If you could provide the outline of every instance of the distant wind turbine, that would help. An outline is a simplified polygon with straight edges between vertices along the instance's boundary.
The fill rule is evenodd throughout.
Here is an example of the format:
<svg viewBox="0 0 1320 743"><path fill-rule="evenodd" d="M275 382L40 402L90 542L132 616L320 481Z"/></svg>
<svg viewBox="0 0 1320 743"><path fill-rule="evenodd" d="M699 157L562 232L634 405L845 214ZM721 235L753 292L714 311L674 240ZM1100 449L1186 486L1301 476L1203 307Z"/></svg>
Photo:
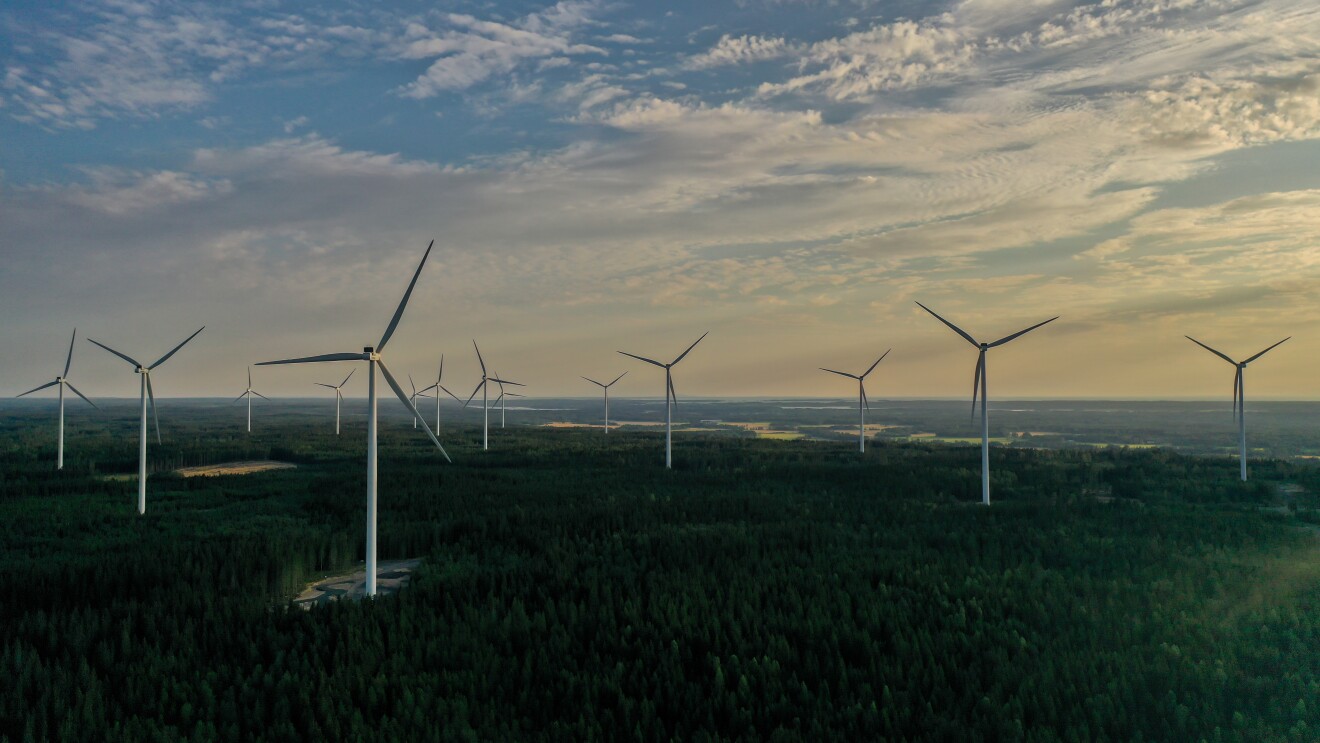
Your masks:
<svg viewBox="0 0 1320 743"><path fill-rule="evenodd" d="M1247 469L1247 454L1245 416L1245 400L1244 373L1247 365L1291 338L1287 337L1256 354L1240 362L1235 361L1225 354L1206 345L1189 336L1185 336L1189 340L1234 365L1236 369L1234 383L1234 412L1237 416L1239 425L1240 453L1240 479L1245 482L1248 478Z"/></svg>
<svg viewBox="0 0 1320 743"><path fill-rule="evenodd" d="M518 383L489 376L485 364L475 340L473 341L482 371L481 381L473 391L464 407L469 405L477 392L481 391L483 395L483 450L488 450L489 407L488 402L488 382L494 382L501 385L526 386Z"/></svg>
<svg viewBox="0 0 1320 743"><path fill-rule="evenodd" d="M377 573L377 553L376 544L377 522L377 492L378 472L376 371L377 367L398 398L415 416L420 417L406 394L384 364L382 355L386 345L398 326L412 292L434 244L433 240L428 247L383 336L375 347L365 347L361 353L348 352L264 362L257 364L262 365L347 361L369 361L367 475L366 550L365 565L366 580L365 591L368 596L376 595ZM451 461L435 435L423 420L422 427L447 460Z"/></svg>
<svg viewBox="0 0 1320 743"><path fill-rule="evenodd" d="M859 450L865 453L865 410L869 409L869 401L866 396L864 385L864 380L888 354L893 349L889 349L876 360L867 371L859 375L855 375L822 367L821 370L857 380L859 385Z"/></svg>
<svg viewBox="0 0 1320 743"><path fill-rule="evenodd" d="M708 335L709 331L699 338L673 361L667 364L651 359L625 352L617 351L623 355L649 363L665 369L666 388L665 393L666 417L666 439L665 452L666 468L672 468L672 409L676 402L676 394L672 380L672 367L676 365L699 343Z"/></svg>
<svg viewBox="0 0 1320 743"><path fill-rule="evenodd" d="M314 384L334 390L336 395L336 435L340 435L340 412L341 402L343 398L342 392L342 388L357 369L353 369L338 386L324 383L314 383Z"/></svg>
<svg viewBox="0 0 1320 743"><path fill-rule="evenodd" d="M64 387L66 386L86 402L96 408L94 404L71 384L67 378L70 368L73 348L76 337L76 328L74 328L63 374L57 376L54 380L16 396L21 397L59 384L59 403L57 449L57 469L62 471L64 456Z"/></svg>
<svg viewBox="0 0 1320 743"><path fill-rule="evenodd" d="M510 397L524 397L524 395L504 391L504 384L517 384L507 380L493 379L499 385L500 394L495 403L500 404L501 414L501 429L505 428L505 404L504 399L506 395ZM496 375L498 378L498 371Z"/></svg>
<svg viewBox="0 0 1320 743"><path fill-rule="evenodd" d="M436 433L438 434L440 427L440 397L439 392L443 391L457 402L462 403L462 401L446 388L441 383L443 376L444 356L442 353L440 361L439 370L436 382L432 385L420 391L421 394L433 391L436 402Z"/></svg>
<svg viewBox="0 0 1320 743"><path fill-rule="evenodd" d="M609 388L627 374L626 371L608 384L604 384L590 378L582 377L583 379L592 383L602 388L604 393L604 410L605 418L604 431L607 435L609 431Z"/></svg>
<svg viewBox="0 0 1320 743"><path fill-rule="evenodd" d="M141 374L140 391L141 407L140 428L139 487L138 510L140 515L145 513L146 503L146 486L147 472L146 468L147 446L147 409L149 400L157 434L158 444L161 444L159 422L154 403L154 395L151 384L150 373L161 365L204 329L205 325L148 367L132 358L92 339L87 340L125 360L135 367L135 373Z"/></svg>
<svg viewBox="0 0 1320 743"><path fill-rule="evenodd" d="M1057 319L1057 316L1044 321L990 343L980 343L967 333L917 301L918 305L943 323L971 344L979 349L979 354L976 369L974 373L974 391L972 403L972 415L975 415L977 394L979 390L981 401L982 437L982 504L988 506L990 502L989 470L988 417L987 401L988 397L986 355L988 350L1005 344L1031 331Z"/></svg>
<svg viewBox="0 0 1320 743"><path fill-rule="evenodd" d="M416 401L418 397L427 397L418 391L410 373L408 377L412 391L410 402L415 411L416 409ZM413 424L415 429L418 427L417 425L420 418L420 414L414 416Z"/></svg>
<svg viewBox="0 0 1320 743"><path fill-rule="evenodd" d="M248 371L248 382L247 389L233 401L237 402L247 397L247 432L251 434L251 399L253 395L257 396L268 401L270 400L252 388L251 371L249 366Z"/></svg>

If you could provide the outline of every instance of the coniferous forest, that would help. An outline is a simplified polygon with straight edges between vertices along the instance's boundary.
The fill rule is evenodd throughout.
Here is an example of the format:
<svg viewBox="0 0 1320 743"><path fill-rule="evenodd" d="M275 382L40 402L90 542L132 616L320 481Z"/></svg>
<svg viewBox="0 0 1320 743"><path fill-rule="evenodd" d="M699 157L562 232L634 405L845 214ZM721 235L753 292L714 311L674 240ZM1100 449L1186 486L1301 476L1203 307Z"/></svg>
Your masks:
<svg viewBox="0 0 1320 743"><path fill-rule="evenodd" d="M163 446L152 445L147 514L136 515L136 436L103 424L70 421L65 471L53 471L53 427L28 417L0 423L0 740L11 741L537 741L945 741L1314 741L1320 739L1320 543L1314 528L1320 468L1300 461L1253 461L1251 483L1238 482L1235 458L1186 456L1159 449L992 450L994 506L980 507L978 447L877 442L863 455L846 443L679 435L673 472L661 466L662 433L516 428L492 431L492 451L480 452L480 429L450 427L443 434L453 465L404 422L381 425L380 558L424 557L411 585L396 595L303 610L289 600L308 580L358 565L363 553L365 466L360 422L334 438L323 421L274 423L250 436L200 416L173 420ZM299 468L237 476L182 478L165 469L187 464L266 458L296 463Z"/></svg>

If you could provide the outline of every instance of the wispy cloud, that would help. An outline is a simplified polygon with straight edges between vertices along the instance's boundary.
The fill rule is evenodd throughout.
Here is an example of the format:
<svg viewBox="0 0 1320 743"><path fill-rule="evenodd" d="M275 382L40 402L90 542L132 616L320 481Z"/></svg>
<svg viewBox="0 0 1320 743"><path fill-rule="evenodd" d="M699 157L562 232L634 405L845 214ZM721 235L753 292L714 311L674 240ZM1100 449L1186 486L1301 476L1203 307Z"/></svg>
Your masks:
<svg viewBox="0 0 1320 743"><path fill-rule="evenodd" d="M594 1L563 0L546 10L530 14L510 24L484 20L465 14L448 14L439 19L437 30L420 22L408 25L400 54L407 59L436 59L420 77L399 89L402 96L413 98L429 98L446 91L466 90L494 76L507 74L530 62L565 55L606 54L600 47L575 41L575 37L593 26L591 14L598 6Z"/></svg>

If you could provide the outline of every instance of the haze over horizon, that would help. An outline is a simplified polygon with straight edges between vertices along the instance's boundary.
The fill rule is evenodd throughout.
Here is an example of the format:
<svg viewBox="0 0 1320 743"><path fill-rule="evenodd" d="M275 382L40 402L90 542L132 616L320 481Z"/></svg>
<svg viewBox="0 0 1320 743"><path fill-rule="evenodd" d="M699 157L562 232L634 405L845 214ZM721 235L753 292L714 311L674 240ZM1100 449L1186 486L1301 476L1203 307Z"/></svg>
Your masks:
<svg viewBox="0 0 1320 743"><path fill-rule="evenodd" d="M149 362L207 325L152 381L160 397L233 397L244 389L246 363L360 349L377 341L429 240L437 243L390 349L391 370L429 385L444 351L446 386L465 397L477 380L474 336L492 369L527 384L532 397L593 397L580 375L610 378L626 370L620 397L660 397L663 373L615 353L618 349L669 361L704 331L713 331L674 372L681 397L849 397L849 385L816 367L858 372L893 347L867 384L872 399L968 397L976 351L914 304L917 299L985 342L1058 314L1061 319L989 355L989 399L1230 399L1231 367L1181 337L1186 333L1238 359L1292 336L1246 373L1250 400L1320 399L1312 367L1320 352L1320 5L1301 0L820 3L777 0L708 3L531 2L247 3L224 8L188 1L14 2L0 12L0 342L6 350L0 395L17 395L60 372L73 328L80 330L71 379L92 398L135 396L138 382L124 362L84 341L89 337ZM316 397L312 381L338 382L350 366L254 368L254 388L270 396Z"/></svg>

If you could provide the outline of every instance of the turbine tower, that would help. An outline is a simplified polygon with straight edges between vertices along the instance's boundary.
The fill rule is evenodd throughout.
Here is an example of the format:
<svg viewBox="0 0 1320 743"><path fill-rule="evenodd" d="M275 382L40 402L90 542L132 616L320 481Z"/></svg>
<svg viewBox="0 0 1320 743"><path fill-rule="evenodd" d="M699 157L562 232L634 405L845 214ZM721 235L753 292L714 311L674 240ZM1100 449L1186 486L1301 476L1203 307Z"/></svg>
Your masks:
<svg viewBox="0 0 1320 743"><path fill-rule="evenodd" d="M981 398L982 436L982 504L988 506L990 503L988 424L988 396L986 354L988 350L1005 344L1031 331L1057 319L1057 316L990 343L979 342L967 333L917 301L920 307L939 320L979 350L977 365L974 374L974 391L972 403L972 415L975 415L978 390Z"/></svg>
<svg viewBox="0 0 1320 743"><path fill-rule="evenodd" d="M150 373L161 365L204 329L205 325L148 367L130 357L92 339L87 340L135 366L135 373L141 374L140 389L141 410L140 423L139 480L138 515L145 514L146 504L146 486L147 472L146 468L147 446L147 409L149 400L154 421L159 445L161 442L158 416L154 404L154 395L151 384Z"/></svg>
<svg viewBox="0 0 1320 743"><path fill-rule="evenodd" d="M384 364L382 355L386 345L397 328L411 294L434 244L433 240L428 247L383 336L375 347L365 347L361 353L349 352L263 362L257 365L264 365L343 361L365 361L369 362L367 474L367 490L365 591L368 596L376 595L377 571L376 537L377 527L377 417L376 374L377 368L401 402L416 416L417 412L406 394ZM422 427L447 460L451 461L435 435L423 420Z"/></svg>
<svg viewBox="0 0 1320 743"><path fill-rule="evenodd" d="M439 392L443 391L457 402L462 403L462 401L441 384L443 374L444 356L442 353L436 383L419 391L423 394L435 390L434 396L436 400L436 433L438 434L440 427L440 399Z"/></svg>
<svg viewBox="0 0 1320 743"><path fill-rule="evenodd" d="M608 384L604 384L590 378L582 377L583 379L592 383L602 388L604 392L604 402L605 418L604 431L607 436L609 429L609 387L618 382L627 373L626 371Z"/></svg>
<svg viewBox="0 0 1320 743"><path fill-rule="evenodd" d="M1245 417L1245 401L1244 372L1248 364L1284 342L1290 339L1290 336L1276 343L1256 354L1240 362L1235 361L1225 354L1206 345L1189 336L1184 337L1235 366L1234 393L1234 412L1238 418L1240 451L1240 477L1243 482L1248 480L1247 467L1247 455Z"/></svg>
<svg viewBox="0 0 1320 743"><path fill-rule="evenodd" d="M651 359L625 352L617 351L623 355L646 362L665 369L666 438L665 453L666 468L672 468L672 408L676 403L676 395L672 379L672 367L676 365L699 343L710 333L706 332L673 361L667 364Z"/></svg>
<svg viewBox="0 0 1320 743"><path fill-rule="evenodd" d="M868 370L860 375L855 375L822 367L821 370L857 380L859 385L859 451L865 453L865 410L869 410L869 401L865 393L864 380L888 354L893 349L889 349L876 360Z"/></svg>
<svg viewBox="0 0 1320 743"><path fill-rule="evenodd" d="M335 390L336 396L336 435L340 435L340 412L341 402L343 398L342 392L342 388L357 369L353 369L338 386L324 383L314 383L314 384Z"/></svg>
<svg viewBox="0 0 1320 743"><path fill-rule="evenodd" d="M247 397L247 432L251 434L251 397L254 395L269 401L269 399L257 392L252 388L251 371L249 365L248 372L248 382L247 389L232 402L237 402Z"/></svg>
<svg viewBox="0 0 1320 743"><path fill-rule="evenodd" d="M52 381L16 396L21 397L59 384L59 403L57 449L57 470L62 470L64 457L64 387L66 386L86 402L96 408L94 404L73 386L67 379L70 367L73 348L76 337L76 328L74 328L63 374L59 375Z"/></svg>
<svg viewBox="0 0 1320 743"><path fill-rule="evenodd" d="M488 450L489 407L488 402L488 382L495 382L501 385L507 384L515 386L526 386L518 383L489 376L485 364L475 340L473 341L482 371L481 381L470 396L464 407L468 406L479 390L483 395L483 450Z"/></svg>

